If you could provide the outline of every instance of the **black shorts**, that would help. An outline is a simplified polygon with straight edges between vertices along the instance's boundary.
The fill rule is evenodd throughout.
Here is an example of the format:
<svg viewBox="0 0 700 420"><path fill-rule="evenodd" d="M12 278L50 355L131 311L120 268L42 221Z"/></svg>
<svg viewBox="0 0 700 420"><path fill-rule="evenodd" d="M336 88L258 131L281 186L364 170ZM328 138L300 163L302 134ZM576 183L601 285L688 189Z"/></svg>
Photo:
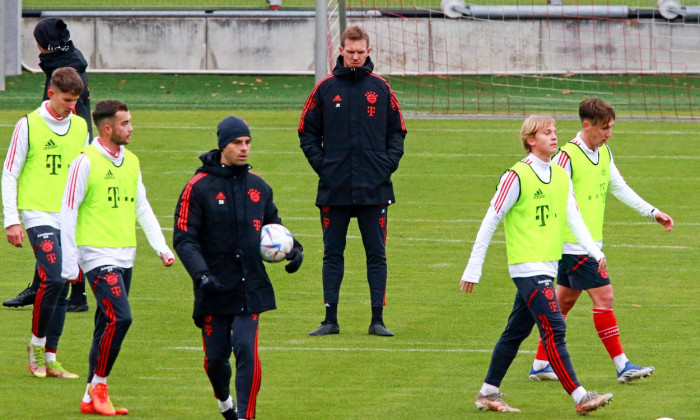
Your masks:
<svg viewBox="0 0 700 420"><path fill-rule="evenodd" d="M603 277L598 271L598 262L593 258L586 255L577 255L563 254L562 258L559 262L557 284L575 290L585 290L599 287L611 284L609 276Z"/></svg>

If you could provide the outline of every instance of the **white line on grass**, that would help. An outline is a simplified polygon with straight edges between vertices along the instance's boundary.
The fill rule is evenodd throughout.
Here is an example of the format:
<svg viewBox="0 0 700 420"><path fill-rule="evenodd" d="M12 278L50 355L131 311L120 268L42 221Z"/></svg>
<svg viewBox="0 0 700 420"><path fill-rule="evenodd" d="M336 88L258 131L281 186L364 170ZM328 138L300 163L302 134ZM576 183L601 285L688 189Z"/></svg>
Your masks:
<svg viewBox="0 0 700 420"><path fill-rule="evenodd" d="M696 249L695 247L666 245L644 245L622 244L612 244L603 246L607 248L627 248L650 249L675 249L679 250L692 249ZM423 238L404 237L400 238L395 238L403 241L412 242L423 242L446 243L474 243L474 240L439 238ZM309 234L295 234L295 236L302 238L321 238L323 235ZM361 239L361 236L355 235L347 235L347 239ZM492 240L491 244L505 244L505 241L500 241ZM162 231L173 231L173 228L169 227L162 227Z"/></svg>
<svg viewBox="0 0 700 420"><path fill-rule="evenodd" d="M406 352L429 353L491 353L492 349L425 349L415 348L401 349L379 348L359 348L355 347L351 348L317 347L274 347L260 346L260 350L279 351L301 351L346 352L355 352L359 351L368 352ZM183 346L181 347L165 347L166 350L201 351L202 347ZM536 351L525 350L519 350L518 353L525 354L531 354Z"/></svg>
<svg viewBox="0 0 700 420"><path fill-rule="evenodd" d="M685 246L661 245L643 245L621 244L608 244L604 247L625 248L658 249L695 249L695 247ZM474 240L439 238L422 238L406 237L401 239L405 241L416 242L455 243L474 243ZM452 222L459 223L480 223L481 220L472 219L454 220L450 221L442 220L418 219L393 219L394 222L409 222L432 223L448 223ZM640 222L611 222L607 224L622 225L645 225L652 223ZM288 217L284 220L316 221L318 218L308 217ZM322 235L308 234L298 234L299 237L320 238ZM700 223L676 223L676 225L696 226L700 225ZM361 239L361 237L356 235L348 235L348 239ZM164 231L173 231L173 227L160 227ZM158 216L164 218L170 218L175 217L172 215ZM505 244L505 241L492 241L492 243ZM139 225L136 229L141 229Z"/></svg>
<svg viewBox="0 0 700 420"><path fill-rule="evenodd" d="M522 157L522 154L515 154L507 153L499 154L491 153L487 154L479 153L439 153L421 152L420 156L423 158L427 157L436 158L468 158L511 157ZM661 159L676 160L680 159L689 160L700 160L700 155L684 155L673 154L669 155L624 155L622 159ZM176 154L191 153L200 155L210 150L183 150L179 149L175 150L151 149L147 149L131 148L130 150L139 155L172 153ZM256 149L255 154L286 155L301 155L301 151L266 150Z"/></svg>
<svg viewBox="0 0 700 420"><path fill-rule="evenodd" d="M481 223L483 219L451 219L447 220L437 219L414 219L392 218L390 216L389 221L396 223L429 223L433 224L440 223L468 224ZM655 226L656 224L651 221L638 221L636 222L606 222L607 225L638 226L636 225L650 225ZM285 217L284 220L307 221L320 221L319 217ZM674 226L700 226L700 222L674 222ZM173 214L166 214L168 215L157 216L163 218L174 218Z"/></svg>
<svg viewBox="0 0 700 420"><path fill-rule="evenodd" d="M495 129L473 128L424 128L416 127L411 129L411 132L432 132L479 133L503 133L512 134L514 129L508 128ZM173 126L169 125L138 125L138 128L162 130L164 129L183 130L203 130L214 131L214 126L195 126L177 125ZM643 131L616 129L614 133L621 134L642 134L646 136L655 134L662 135L672 134L683 135L687 135L689 131ZM283 127L275 126L255 126L253 125L249 127L254 131L262 130L273 131L292 131L296 132L296 126ZM16 124L0 124L0 127L14 127ZM487 114L482 117L489 117ZM569 131L574 132L577 130L570 130Z"/></svg>

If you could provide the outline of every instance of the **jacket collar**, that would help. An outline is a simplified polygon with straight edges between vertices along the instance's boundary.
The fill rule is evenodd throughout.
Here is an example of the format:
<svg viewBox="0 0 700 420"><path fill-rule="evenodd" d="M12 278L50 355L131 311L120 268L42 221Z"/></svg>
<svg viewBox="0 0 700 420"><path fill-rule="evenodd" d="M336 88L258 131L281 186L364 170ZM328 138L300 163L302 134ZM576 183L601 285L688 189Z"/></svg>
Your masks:
<svg viewBox="0 0 700 420"><path fill-rule="evenodd" d="M332 73L337 77L346 78L352 78L357 79L365 76L373 71L374 65L370 57L368 56L364 65L358 68L348 68L343 65L343 58L341 54L336 61L336 65L334 68Z"/></svg>
<svg viewBox="0 0 700 420"><path fill-rule="evenodd" d="M221 150L215 149L201 155L200 159L202 162L202 166L196 170L199 172L204 172L214 176L225 177L230 177L243 176L253 167L249 164L239 166L234 165L232 166L221 165Z"/></svg>

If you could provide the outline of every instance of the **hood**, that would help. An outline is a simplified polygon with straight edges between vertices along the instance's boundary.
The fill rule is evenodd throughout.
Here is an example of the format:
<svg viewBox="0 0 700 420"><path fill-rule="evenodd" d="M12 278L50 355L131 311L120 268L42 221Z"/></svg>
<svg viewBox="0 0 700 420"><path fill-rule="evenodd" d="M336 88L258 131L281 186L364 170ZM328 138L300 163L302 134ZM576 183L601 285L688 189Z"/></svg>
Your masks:
<svg viewBox="0 0 700 420"><path fill-rule="evenodd" d="M216 176L225 178L245 175L252 166L248 164L241 166L227 166L221 164L221 150L215 149L201 155L199 158L202 162L202 166L196 170L196 173L205 173Z"/></svg>
<svg viewBox="0 0 700 420"><path fill-rule="evenodd" d="M66 51L58 51L51 53L44 53L39 55L40 62L39 65L44 72L48 74L52 73L56 69L62 67L72 67L79 73L85 73L88 64L81 52L74 46L72 40L68 42L69 49Z"/></svg>

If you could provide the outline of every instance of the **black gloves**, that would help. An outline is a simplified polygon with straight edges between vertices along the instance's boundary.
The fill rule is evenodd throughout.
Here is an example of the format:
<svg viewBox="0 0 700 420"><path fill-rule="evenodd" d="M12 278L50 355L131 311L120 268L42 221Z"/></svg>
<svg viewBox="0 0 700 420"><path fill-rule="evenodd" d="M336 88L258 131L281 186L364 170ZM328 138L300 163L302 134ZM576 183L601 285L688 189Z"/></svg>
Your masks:
<svg viewBox="0 0 700 420"><path fill-rule="evenodd" d="M291 251L287 255L285 259L291 261L285 266L285 270L289 273L293 273L297 271L300 267L303 261L303 248L301 244L294 238L294 245Z"/></svg>
<svg viewBox="0 0 700 420"><path fill-rule="evenodd" d="M219 281L211 274L203 274L201 277L195 280L195 286L204 293L211 294L215 293L221 290L223 287Z"/></svg>

